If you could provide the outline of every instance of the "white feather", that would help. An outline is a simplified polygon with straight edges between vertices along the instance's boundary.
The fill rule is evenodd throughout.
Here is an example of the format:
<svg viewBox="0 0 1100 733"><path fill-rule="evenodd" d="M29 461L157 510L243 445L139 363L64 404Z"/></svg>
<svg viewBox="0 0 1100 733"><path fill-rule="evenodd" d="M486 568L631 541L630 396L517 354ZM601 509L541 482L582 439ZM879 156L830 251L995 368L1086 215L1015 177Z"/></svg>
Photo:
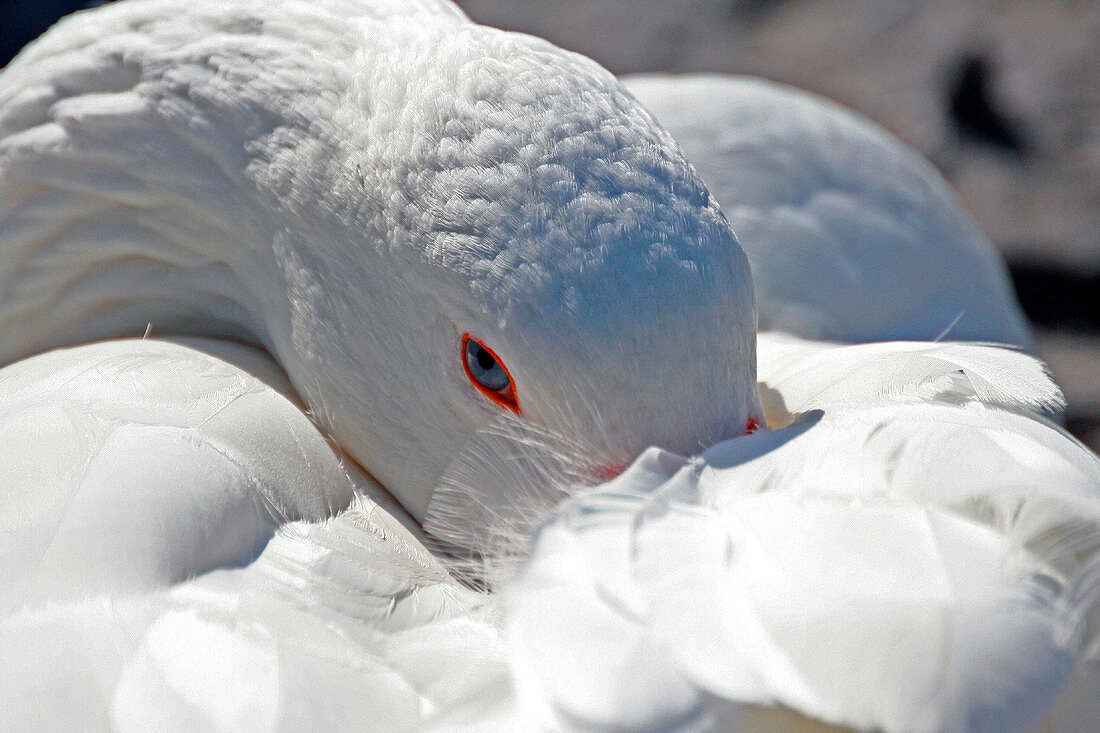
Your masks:
<svg viewBox="0 0 1100 733"><path fill-rule="evenodd" d="M750 260L756 288L760 327L810 338L841 341L926 340L938 339L991 341L1030 348L1033 342L1028 324L1014 299L1005 264L940 174L911 147L862 116L807 92L754 78L700 74L679 76L635 75L623 77L623 84L671 131L722 207Z"/></svg>
<svg viewBox="0 0 1100 733"><path fill-rule="evenodd" d="M758 377L770 424L774 426L788 422L790 413L802 413L822 406L857 408L861 406L895 403L912 404L931 402L964 403L977 401L1004 409L1044 414L1059 414L1065 407L1064 397L1042 362L1011 348L960 343L890 342L847 346L806 340L782 333L762 333L758 335Z"/></svg>
<svg viewBox="0 0 1100 733"><path fill-rule="evenodd" d="M1029 730L1043 718L1084 653L1084 622L1096 602L1100 568L1100 461L1059 428L1023 410L1056 394L1038 366L999 378L1006 352L989 347L923 345L932 365L911 362L912 344L825 348L811 343L801 348L812 357L787 368L796 391L785 401L803 411L789 427L723 443L690 460L652 450L613 483L568 502L539 534L529 564L508 593L509 630L529 672L524 680L548 698L552 721L578 720L593 727L627 719L633 728L705 725L716 716L745 715L740 725L775 723L759 706L781 704L825 722L867 730ZM919 392L960 365L988 380L969 392ZM802 371L825 377L807 392L793 375ZM782 345L788 354L799 346L788 339ZM1004 390L1024 387L1012 401ZM786 398L781 379L773 389Z"/></svg>
<svg viewBox="0 0 1100 733"><path fill-rule="evenodd" d="M0 534L0 706L19 729L87 728L184 730L365 729L383 731L412 728L442 713L453 714L480 692L507 681L506 666L492 619L477 609L487 599L459 586L410 531L374 501L351 490L378 492L366 476L346 473L338 455L294 404L240 369L189 347L153 340L129 340L51 352L0 371L0 419L8 458L0 472L5 523ZM263 363L258 352L221 344L241 361ZM63 463L62 451L82 451Z"/></svg>

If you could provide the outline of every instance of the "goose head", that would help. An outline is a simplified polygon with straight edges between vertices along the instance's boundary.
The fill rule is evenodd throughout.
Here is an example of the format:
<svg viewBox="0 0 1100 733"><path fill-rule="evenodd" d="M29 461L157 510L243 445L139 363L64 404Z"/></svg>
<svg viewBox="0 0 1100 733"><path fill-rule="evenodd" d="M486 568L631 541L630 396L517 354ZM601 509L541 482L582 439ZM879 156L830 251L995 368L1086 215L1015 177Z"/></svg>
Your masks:
<svg viewBox="0 0 1100 733"><path fill-rule="evenodd" d="M755 383L755 317L753 289L747 259L713 199L669 136L601 66L534 38L476 26L450 11L373 12L381 3L232 2L216 13L169 0L144 0L96 10L98 23L72 20L29 51L7 76L64 72L65 34L81 39L79 94L54 106L68 160L83 150L91 163L115 166L115 177L142 188L111 210L113 226L157 235L156 242L218 265L227 285L210 298L216 277L162 283L186 312L178 323L215 322L263 344L279 361L319 425L422 522L443 474L471 439L505 418L576 445L592 482L612 475L651 444L689 455L762 419ZM146 324L144 310L127 305L103 332ZM521 487L500 486L488 500L504 502ZM97 82L110 102L97 106L87 88ZM50 155L38 137L26 157ZM135 34L142 35L138 50L120 54ZM133 236L142 257L155 245ZM100 66L125 66L104 77Z"/></svg>
<svg viewBox="0 0 1100 733"><path fill-rule="evenodd" d="M278 349L291 374L325 375L296 381L340 444L390 490L418 521L425 518L441 475L471 438L502 419L518 421L567 440L593 482L612 475L651 444L690 455L723 438L742 434L749 419L762 420L756 394L754 295L747 260L718 207L672 140L601 67L532 38L469 26L434 38L422 32L399 46L402 63L379 61L387 70L384 81L367 72L359 80L372 91L360 95L399 113L400 120L367 119L362 144L375 157L361 169L364 191L387 193L364 214L370 225L358 230L313 224L300 234L299 252L327 237L328 262L313 262L312 275L326 296L323 312L314 298L290 317L291 343ZM501 502L523 487L483 488Z"/></svg>

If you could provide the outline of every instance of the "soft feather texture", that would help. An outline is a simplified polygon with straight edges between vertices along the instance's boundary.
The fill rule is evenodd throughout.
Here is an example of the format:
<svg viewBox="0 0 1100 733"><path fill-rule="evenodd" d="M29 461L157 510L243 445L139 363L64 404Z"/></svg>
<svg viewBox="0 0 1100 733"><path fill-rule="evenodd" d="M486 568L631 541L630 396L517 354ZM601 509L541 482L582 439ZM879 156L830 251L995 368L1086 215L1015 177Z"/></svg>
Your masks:
<svg viewBox="0 0 1100 733"><path fill-rule="evenodd" d="M0 371L0 443L4 451L0 481L0 607L5 611L99 593L129 593L169 585L220 567L250 562L284 522L305 519L319 521L345 508L354 488L331 448L298 407L250 375L193 349L165 342L132 340L100 343L36 356Z"/></svg>
<svg viewBox="0 0 1100 733"><path fill-rule="evenodd" d="M753 378L752 284L747 261L717 206L670 136L599 65L537 39L474 25L448 2L399 3L386 0L128 0L69 17L11 61L0 83L0 365L50 348L145 332L223 337L261 346L275 357L317 422L421 520L456 447L496 418L497 408L473 390L461 367L461 338L470 332L503 358L513 376L527 422L561 431L589 426L555 424L561 403L598 401L612 437L604 462L622 464L653 442L684 451L740 433L750 413L759 417Z"/></svg>
<svg viewBox="0 0 1100 733"><path fill-rule="evenodd" d="M4 245L0 342L6 360L53 345L156 327L257 341L281 361L225 342L111 342L37 356L0 371L0 424L5 440L0 628L0 710L25 728L284 730L819 730L830 724L890 730L1023 729L1041 718L1073 673L1077 677L1052 714L1064 731L1095 717L1096 676L1084 664L1096 587L1100 472L1095 457L1042 417L1062 400L1039 363L1021 353L971 345L899 343L845 347L767 334L760 338L760 382L775 430L716 443L762 417L756 394L752 294L744 259L709 195L666 135L599 67L540 42L475 27L444 2L133 0L68 21L22 55L0 80L0 238ZM756 239L766 325L824 338L934 337L963 311L951 334L1027 344L1000 269L938 179L877 131L833 108L749 84L751 123L709 114L745 145L704 153L699 165L726 166L757 210L726 209L777 237ZM498 419L456 371L458 336L475 325L520 379L523 419ZM421 529L306 418L295 399L434 528L475 552L472 559L428 552ZM613 467L651 442L702 455L689 459L654 447L607 486L577 488L588 469ZM726 104L724 83L684 86ZM958 262L970 279L951 290Z"/></svg>
<svg viewBox="0 0 1100 733"><path fill-rule="evenodd" d="M221 570L163 590L127 596L94 597L5 614L0 629L0 695L9 723L26 730L56 729L67 724L80 729L269 731L274 730L417 730L434 718L463 715L470 708L491 708L508 688L508 672L497 629L474 609L471 593L456 586L436 564L404 556L401 535L364 499L357 499L355 510L329 526L287 526L248 568ZM357 545L353 557L342 554L350 541Z"/></svg>
<svg viewBox="0 0 1100 733"><path fill-rule="evenodd" d="M1033 362L1031 381L1003 368L1005 353L988 347L922 345L938 369L908 359L916 344L821 349L807 343L799 358L789 337L782 340L781 378L771 381L768 338L760 340L762 382L779 394L801 412L789 427L719 444L691 460L653 449L617 480L566 503L539 533L530 562L508 591L508 628L521 653L522 681L546 696L548 720L597 727L627 720L631 729L711 726L720 718L771 725L763 707L777 703L835 724L879 730L1029 730L1043 718L1083 655L1085 617L1095 605L1100 577L1100 461L1057 427L1026 411L1058 393ZM961 370L983 376L980 388L944 390L941 375ZM800 378L829 388L799 395ZM894 371L880 369L892 349Z"/></svg>
<svg viewBox="0 0 1100 733"><path fill-rule="evenodd" d="M653 448L615 481L566 501L540 532L522 571L489 594L464 588L398 523L365 496L325 524L293 522L268 531L259 553L241 554L238 567L207 572L192 580L154 578L90 592L62 584L4 614L0 630L0 696L9 715L31 727L73 723L128 730L148 726L152 710L169 730L199 726L224 730L355 729L381 730L622 729L818 730L822 726L776 707L856 728L1023 730L1045 715L1084 652L1086 615L1095 605L1100 522L1098 459L1029 409L1058 395L1031 357L985 346L892 344L825 349L820 344L763 336L761 375L793 413L791 426L723 443L690 460ZM169 365L187 394L217 390L228 374L264 400L284 399L233 367L181 346L145 340L84 347L85 357L140 370ZM1090 719L1095 701L1081 691L1055 710L1064 720ZM327 449L309 463L346 486L338 456ZM942 374L981 374L980 390L942 389ZM84 505L94 505L116 486L103 482L83 486ZM145 549L149 557L196 544L183 536ZM209 487L186 495L202 509L228 487ZM239 430L222 449L238 454L252 439ZM53 536L59 548L81 534L71 522ZM184 400L168 430L204 405ZM827 388L799 395L800 375ZM919 345L938 368L907 358ZM775 379L768 365L773 346L783 357ZM118 518L119 510L103 502L100 512ZM881 368L893 348L896 370ZM86 571L105 568L91 556ZM1004 370L1006 354L1020 369ZM117 399L100 408L115 414Z"/></svg>
<svg viewBox="0 0 1100 733"><path fill-rule="evenodd" d="M790 421L790 413L802 413L824 406L856 408L871 405L977 401L1004 409L1042 414L1058 414L1065 409L1065 400L1042 363L1012 348L979 348L963 343L891 342L838 348L835 343L811 341L780 333L767 333L757 338L766 348L760 348L758 366L764 401L771 427L781 427Z"/></svg>
<svg viewBox="0 0 1100 733"><path fill-rule="evenodd" d="M294 404L249 374L193 348L160 341L129 339L51 352L0 371L0 428L7 457L1 470L3 522L0 539L0 708L18 729L95 728L145 731L151 725L172 730L413 729L434 715L457 714L484 689L507 684L506 666L495 626L478 609L487 599L458 585L411 532L364 492L378 493L367 477L347 472L336 452ZM221 344L216 348L254 366L264 359L257 352Z"/></svg>
<svg viewBox="0 0 1100 733"><path fill-rule="evenodd" d="M824 340L859 341L952 339L990 341L1032 348L1031 330L1014 299L1005 264L940 174L912 148L868 119L808 92L758 79L720 75L632 75L621 78L625 86L670 130L721 205L750 259L756 288L760 328Z"/></svg>

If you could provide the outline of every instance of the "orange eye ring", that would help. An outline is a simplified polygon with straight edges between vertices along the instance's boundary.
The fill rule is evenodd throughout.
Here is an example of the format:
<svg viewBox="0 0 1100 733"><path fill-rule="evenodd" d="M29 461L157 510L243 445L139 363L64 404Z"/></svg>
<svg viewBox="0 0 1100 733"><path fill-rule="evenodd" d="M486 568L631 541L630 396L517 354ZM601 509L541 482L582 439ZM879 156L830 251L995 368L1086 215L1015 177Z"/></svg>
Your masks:
<svg viewBox="0 0 1100 733"><path fill-rule="evenodd" d="M480 341L466 332L462 338L460 356L464 371L466 375L475 388L496 404L519 415L521 411L515 389L515 384L509 371L497 354ZM487 385L472 372L470 363L471 343L491 358L495 366L499 366L507 380L506 385L495 389L491 386Z"/></svg>

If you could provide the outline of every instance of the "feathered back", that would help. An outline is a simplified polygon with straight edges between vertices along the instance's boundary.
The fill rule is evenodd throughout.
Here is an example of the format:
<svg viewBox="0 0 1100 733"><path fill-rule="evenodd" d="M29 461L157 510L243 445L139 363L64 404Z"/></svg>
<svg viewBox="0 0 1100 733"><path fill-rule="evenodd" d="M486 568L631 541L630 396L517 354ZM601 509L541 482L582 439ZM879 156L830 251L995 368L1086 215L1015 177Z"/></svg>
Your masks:
<svg viewBox="0 0 1100 733"><path fill-rule="evenodd" d="M807 92L758 79L725 75L648 76L624 76L623 83L670 130L718 200L749 257L757 291L760 329L788 332L802 337L839 341L930 340L943 336L949 339L989 341L1031 348L1033 343L1028 325L1015 300L1003 260L938 172L914 150L887 131L855 113Z"/></svg>

